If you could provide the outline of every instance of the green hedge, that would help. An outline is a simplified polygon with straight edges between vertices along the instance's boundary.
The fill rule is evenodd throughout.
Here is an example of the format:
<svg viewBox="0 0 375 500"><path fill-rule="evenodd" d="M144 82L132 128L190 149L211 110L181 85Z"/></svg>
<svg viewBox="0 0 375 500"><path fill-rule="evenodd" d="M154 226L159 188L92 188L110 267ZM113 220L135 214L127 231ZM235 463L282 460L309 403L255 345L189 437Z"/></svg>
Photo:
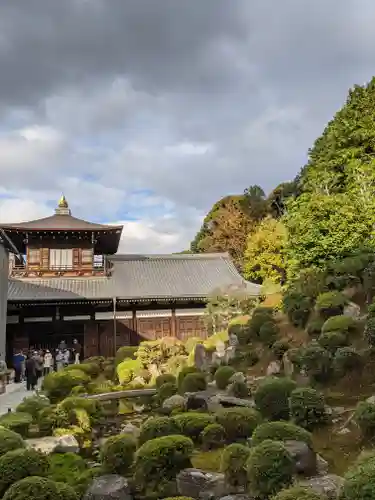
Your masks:
<svg viewBox="0 0 375 500"><path fill-rule="evenodd" d="M213 423L206 426L202 431L199 436L199 440L202 444L203 449L208 450L216 449L217 448L221 448L225 444L226 438L226 434L225 429L221 424Z"/></svg>
<svg viewBox="0 0 375 500"><path fill-rule="evenodd" d="M192 412L188 412L184 413L181 413L172 418L177 427L180 433L190 438L195 442L199 442L200 436L202 432L208 425L213 424L215 420L214 416L206 413Z"/></svg>
<svg viewBox="0 0 375 500"><path fill-rule="evenodd" d="M230 378L236 373L235 369L233 367L229 366L220 366L216 371L214 377L215 382L218 389L223 390L228 386Z"/></svg>
<svg viewBox="0 0 375 500"><path fill-rule="evenodd" d="M229 443L238 440L244 440L251 437L255 429L259 424L261 420L260 414L254 409L243 407L245 408L230 408L219 410L215 415L217 423L218 423L224 427Z"/></svg>
<svg viewBox="0 0 375 500"><path fill-rule="evenodd" d="M296 383L292 380L288 378L278 378L268 377L262 382L255 393L254 398L257 409L259 410L263 417L272 420L289 420L289 398L291 393L296 387Z"/></svg>
<svg viewBox="0 0 375 500"><path fill-rule="evenodd" d="M54 403L59 402L70 394L74 386L87 386L90 381L90 377L85 373L78 369L74 369L74 370L54 372L46 376L43 381L42 389L53 404Z"/></svg>
<svg viewBox="0 0 375 500"><path fill-rule="evenodd" d="M189 392L195 392L204 391L207 387L207 383L206 378L204 373L198 372L188 373L183 379L180 385L180 392L183 394Z"/></svg>
<svg viewBox="0 0 375 500"><path fill-rule="evenodd" d="M259 425L255 430L252 436L252 445L255 446L267 440L280 441L294 440L304 442L310 446L312 446L312 435L305 429L290 422L281 422L266 422Z"/></svg>
<svg viewBox="0 0 375 500"><path fill-rule="evenodd" d="M296 424L307 429L311 430L327 422L326 406L325 403L324 396L315 389L307 387L300 387L293 391L290 396L290 411L291 417Z"/></svg>
<svg viewBox="0 0 375 500"><path fill-rule="evenodd" d="M250 448L240 444L231 444L224 449L221 458L220 471L225 474L226 483L236 488L241 487L246 487L247 481L247 475L245 467L248 458L250 454Z"/></svg>
<svg viewBox="0 0 375 500"><path fill-rule="evenodd" d="M0 457L9 451L24 448L26 447L26 444L21 436L17 433L9 429L4 427L0 427Z"/></svg>
<svg viewBox="0 0 375 500"><path fill-rule="evenodd" d="M39 411L46 407L50 406L50 401L45 397L37 395L33 396L27 397L16 407L16 412L27 413L31 415L34 423L36 422L38 417Z"/></svg>
<svg viewBox="0 0 375 500"><path fill-rule="evenodd" d="M106 473L124 475L128 472L133 462L134 455L136 450L136 442L132 437L126 434L121 434L113 436L106 440L100 452L100 459Z"/></svg>
<svg viewBox="0 0 375 500"><path fill-rule="evenodd" d="M57 483L49 479L41 477L27 477L13 484L7 491L2 500L26 500L24 499L33 500L78 500L78 496L70 486L63 483Z"/></svg>
<svg viewBox="0 0 375 500"><path fill-rule="evenodd" d="M179 432L179 428L176 424L173 418L162 416L164 417L151 417L145 421L142 425L140 429L140 434L138 440L141 445L149 440L164 436L178 434Z"/></svg>
<svg viewBox="0 0 375 500"><path fill-rule="evenodd" d="M327 500L325 496L320 495L311 489L306 487L296 486L291 487L280 492L271 499L274 500Z"/></svg>
<svg viewBox="0 0 375 500"><path fill-rule="evenodd" d="M9 429L19 434L23 437L28 437L29 429L33 419L31 415L27 413L15 412L11 412L0 416L0 425Z"/></svg>
<svg viewBox="0 0 375 500"><path fill-rule="evenodd" d="M157 388L160 389L161 386L167 383L173 384L175 385L177 384L177 380L175 376L171 374L162 374L157 377L155 383Z"/></svg>

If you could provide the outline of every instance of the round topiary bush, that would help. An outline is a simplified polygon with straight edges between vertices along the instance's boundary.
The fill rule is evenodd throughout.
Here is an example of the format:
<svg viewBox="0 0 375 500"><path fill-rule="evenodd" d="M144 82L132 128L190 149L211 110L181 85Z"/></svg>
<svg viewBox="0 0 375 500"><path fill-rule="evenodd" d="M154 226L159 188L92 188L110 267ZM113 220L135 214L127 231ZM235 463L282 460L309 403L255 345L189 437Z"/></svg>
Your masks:
<svg viewBox="0 0 375 500"><path fill-rule="evenodd" d="M115 364L116 366L126 359L135 359L138 346L122 346L117 350L115 360Z"/></svg>
<svg viewBox="0 0 375 500"><path fill-rule="evenodd" d="M190 373L186 375L183 379L180 387L181 387L180 391L182 394L190 392L197 392L205 390L207 387L207 382L204 373L198 372Z"/></svg>
<svg viewBox="0 0 375 500"><path fill-rule="evenodd" d="M90 376L78 369L55 372L49 374L44 378L42 388L45 393L51 402L54 403L59 402L70 394L74 386L86 386L90 381Z"/></svg>
<svg viewBox="0 0 375 500"><path fill-rule="evenodd" d="M173 417L173 421L174 421L180 433L190 438L195 442L199 442L200 437L201 433L208 425L213 424L215 420L214 416L206 413L190 412L181 413Z"/></svg>
<svg viewBox="0 0 375 500"><path fill-rule="evenodd" d="M53 430L57 428L65 428L69 427L70 423L69 414L61 408L55 405L44 408L40 411L38 415L37 422L39 430L41 435L45 436L52 435Z"/></svg>
<svg viewBox="0 0 375 500"><path fill-rule="evenodd" d="M264 324L268 322L273 321L273 311L272 313L266 308L259 308L263 310L260 310L255 309L251 318L248 323L249 335L250 339L254 339L259 338L261 328Z"/></svg>
<svg viewBox="0 0 375 500"><path fill-rule="evenodd" d="M315 341L312 341L301 353L301 361L300 359L301 366L311 378L318 382L325 382L330 379L332 364L332 358L330 353Z"/></svg>
<svg viewBox="0 0 375 500"><path fill-rule="evenodd" d="M16 408L16 412L27 413L31 415L34 423L36 422L40 410L50 406L50 402L46 397L35 395L36 396L31 396L24 399Z"/></svg>
<svg viewBox="0 0 375 500"><path fill-rule="evenodd" d="M4 427L0 427L0 457L6 453L13 450L25 448L26 444L20 435L13 431L9 429Z"/></svg>
<svg viewBox="0 0 375 500"><path fill-rule="evenodd" d="M311 489L306 487L296 486L291 487L280 492L273 497L272 500L326 500L326 497L321 495L317 493Z"/></svg>
<svg viewBox="0 0 375 500"><path fill-rule="evenodd" d="M320 294L317 298L315 305L315 310L322 318L327 319L333 316L343 315L342 314L345 306L347 302L347 298L340 292L333 291Z"/></svg>
<svg viewBox="0 0 375 500"><path fill-rule="evenodd" d="M337 331L329 332L323 333L319 336L318 341L321 346L325 349L333 355L339 347L343 347L348 345L348 341L346 335Z"/></svg>
<svg viewBox="0 0 375 500"><path fill-rule="evenodd" d="M181 369L178 374L177 379L177 385L180 391L184 379L188 374L195 373L199 373L199 370L193 366L186 366L182 368Z"/></svg>
<svg viewBox="0 0 375 500"><path fill-rule="evenodd" d="M277 360L282 360L283 357L286 352L290 350L290 346L287 342L282 340L277 340L279 341L274 342L271 348L272 352Z"/></svg>
<svg viewBox="0 0 375 500"><path fill-rule="evenodd" d="M323 318L318 317L318 318L311 319L307 325L306 328L307 333L311 336L315 336L320 335L321 332L325 321Z"/></svg>
<svg viewBox="0 0 375 500"><path fill-rule="evenodd" d="M364 357L353 348L349 347L342 347L337 349L334 356L333 363L333 370L338 376L342 376L350 372L356 371L360 372L364 365Z"/></svg>
<svg viewBox="0 0 375 500"><path fill-rule="evenodd" d="M136 443L133 438L126 434L121 434L113 436L106 440L100 451L100 459L106 473L113 474L125 475L128 471L133 462L134 455L136 450Z"/></svg>
<svg viewBox="0 0 375 500"><path fill-rule="evenodd" d="M165 400L174 395L177 394L178 390L176 384L172 382L167 382L162 385L158 390L158 394L157 395L159 403L160 404L162 404Z"/></svg>
<svg viewBox="0 0 375 500"><path fill-rule="evenodd" d="M0 496L3 495L10 485L28 476L46 476L49 469L48 457L42 453L32 449L15 449L17 450L9 451L0 457Z"/></svg>
<svg viewBox="0 0 375 500"><path fill-rule="evenodd" d="M246 398L249 396L250 392L248 387L246 383L241 381L236 381L232 383L231 383L229 387L229 394L237 398Z"/></svg>
<svg viewBox="0 0 375 500"><path fill-rule="evenodd" d="M345 476L345 480L340 497L343 500L371 500L373 497L375 489L375 476L374 472L375 468L375 461L371 459L360 464L356 464L350 468Z"/></svg>
<svg viewBox="0 0 375 500"><path fill-rule="evenodd" d="M170 435L174 435L179 433L179 429L175 422L173 418L167 417L151 417L142 424L140 430L140 434L138 440L140 445L149 440L164 436Z"/></svg>
<svg viewBox="0 0 375 500"><path fill-rule="evenodd" d="M57 483L49 479L41 477L27 477L17 482L11 486L4 495L3 500L26 500L24 499L33 500L78 500L78 497L74 490L68 485L61 483Z"/></svg>
<svg viewBox="0 0 375 500"><path fill-rule="evenodd" d="M292 484L295 467L294 461L292 457L281 442L267 440L251 449L246 465L249 490L255 497L261 500L265 500L279 492Z"/></svg>
<svg viewBox="0 0 375 500"><path fill-rule="evenodd" d="M178 496L176 497L167 497L162 500L195 500L191 497L188 497Z"/></svg>
<svg viewBox="0 0 375 500"><path fill-rule="evenodd" d="M292 440L304 442L310 446L312 446L312 435L307 430L292 423L280 421L281 422L266 422L261 424L255 429L251 440L253 447L267 440L280 441L285 441Z"/></svg>
<svg viewBox="0 0 375 500"><path fill-rule="evenodd" d="M307 429L312 430L317 427L327 423L327 416L324 396L315 389L307 387L301 387L295 389L290 396L290 413L291 417L296 424Z"/></svg>
<svg viewBox="0 0 375 500"><path fill-rule="evenodd" d="M289 289L283 296L283 310L292 324L297 327L305 327L310 315L312 309L313 303L312 298L300 292L293 289Z"/></svg>
<svg viewBox="0 0 375 500"><path fill-rule="evenodd" d="M175 376L171 374L164 374L160 375L156 378L155 383L157 388L160 389L161 386L167 383L173 384L175 385L177 384L177 380Z"/></svg>
<svg viewBox="0 0 375 500"><path fill-rule="evenodd" d="M91 378L96 378L101 373L102 369L102 365L101 363L89 362L85 362L78 365L71 365L67 366L64 370L72 371L76 371L77 369L82 372L86 374Z"/></svg>
<svg viewBox="0 0 375 500"><path fill-rule="evenodd" d="M270 321L268 321L262 324L259 331L259 340L265 345L269 347L273 346L272 345L275 341L279 333L279 329L278 326L274 320Z"/></svg>
<svg viewBox="0 0 375 500"><path fill-rule="evenodd" d="M14 431L19 434L23 437L28 437L30 425L31 425L33 420L31 415L27 413L15 412L11 412L0 416L0 425Z"/></svg>
<svg viewBox="0 0 375 500"><path fill-rule="evenodd" d="M229 366L220 366L216 371L214 377L215 382L218 389L223 390L228 386L230 378L236 373L235 369L233 367Z"/></svg>
<svg viewBox="0 0 375 500"><path fill-rule="evenodd" d="M199 436L199 440L202 444L203 449L210 450L222 447L225 443L226 439L226 433L224 428L221 424L213 423L206 426L202 431Z"/></svg>
<svg viewBox="0 0 375 500"><path fill-rule="evenodd" d="M173 435L153 439L143 444L137 451L134 464L134 481L137 488L146 493L158 493L165 482L174 480L180 470L191 467L191 457L194 450L194 446L192 440L185 436L177 435Z"/></svg>
<svg viewBox="0 0 375 500"><path fill-rule="evenodd" d="M240 486L245 487L247 483L247 475L245 467L248 458L250 454L250 448L240 444L231 444L225 448L221 456L220 471L225 474L226 483L236 488Z"/></svg>
<svg viewBox="0 0 375 500"><path fill-rule="evenodd" d="M262 382L255 393L254 398L257 409L259 410L263 417L272 420L289 420L289 398L291 393L296 387L296 383L287 377L279 378L268 377Z"/></svg>
<svg viewBox="0 0 375 500"><path fill-rule="evenodd" d="M242 323L238 323L231 322L228 327L228 335L234 334L237 336L239 344L242 345L247 345L250 340L251 334L250 328L248 323L248 319L247 319Z"/></svg>
<svg viewBox="0 0 375 500"><path fill-rule="evenodd" d="M216 421L224 427L228 441L233 442L239 440L245 440L251 436L261 420L260 414L255 409L243 407L244 408L230 408L219 410L216 414Z"/></svg>
<svg viewBox="0 0 375 500"><path fill-rule="evenodd" d="M93 477L102 471L102 467L97 467L89 469L85 459L79 455L74 453L69 452L67 453L53 453L48 455L48 459L50 467L48 474L48 478L59 483L64 483L71 486L76 491L80 498L84 495L92 481Z"/></svg>
<svg viewBox="0 0 375 500"><path fill-rule="evenodd" d="M353 318L349 316L341 315L333 316L327 319L324 323L322 327L322 333L333 332L338 332L342 333L346 335L356 333L357 329L358 329L358 325L357 321Z"/></svg>
<svg viewBox="0 0 375 500"><path fill-rule="evenodd" d="M370 439L375 438L375 404L365 401L359 402L356 408L354 417L356 422L359 426L364 437Z"/></svg>

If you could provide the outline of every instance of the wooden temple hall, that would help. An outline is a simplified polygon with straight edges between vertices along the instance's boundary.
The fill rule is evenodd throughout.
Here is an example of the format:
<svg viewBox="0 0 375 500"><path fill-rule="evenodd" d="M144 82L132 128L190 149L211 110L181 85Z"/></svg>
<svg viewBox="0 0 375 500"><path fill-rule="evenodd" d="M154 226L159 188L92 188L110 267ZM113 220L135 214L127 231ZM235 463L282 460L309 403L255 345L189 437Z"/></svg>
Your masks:
<svg viewBox="0 0 375 500"><path fill-rule="evenodd" d="M144 339L153 339L170 336L184 340L190 336L206 336L205 324L203 320L204 308L208 296L216 289L230 286L244 288L249 295L259 295L259 286L245 281L236 270L227 254L122 255L116 255L123 227L91 223L72 216L66 199L62 196L53 216L27 222L0 225L15 252L10 254L7 321L7 357L11 356L14 349L34 347L39 348L55 348L63 338L69 345L75 337L84 348L84 357L98 355L113 356L115 349L123 345L133 345Z"/></svg>

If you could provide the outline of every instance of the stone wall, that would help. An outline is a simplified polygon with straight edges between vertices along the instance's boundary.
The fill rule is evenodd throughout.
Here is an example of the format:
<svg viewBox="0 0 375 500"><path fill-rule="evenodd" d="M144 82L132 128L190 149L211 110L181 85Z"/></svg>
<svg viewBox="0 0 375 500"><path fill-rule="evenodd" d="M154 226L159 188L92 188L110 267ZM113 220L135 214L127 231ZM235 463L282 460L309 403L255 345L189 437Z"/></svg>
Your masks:
<svg viewBox="0 0 375 500"><path fill-rule="evenodd" d="M7 251L1 243L0 246L0 360L5 360L6 350L6 331L7 309L8 281L9 261L9 256Z"/></svg>

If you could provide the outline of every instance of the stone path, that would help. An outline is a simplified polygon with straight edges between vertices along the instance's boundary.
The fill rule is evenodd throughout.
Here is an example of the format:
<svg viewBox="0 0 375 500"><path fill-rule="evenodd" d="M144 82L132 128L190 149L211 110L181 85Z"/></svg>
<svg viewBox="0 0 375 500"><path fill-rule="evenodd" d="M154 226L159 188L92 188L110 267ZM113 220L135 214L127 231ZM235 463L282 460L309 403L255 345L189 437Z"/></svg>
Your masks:
<svg viewBox="0 0 375 500"><path fill-rule="evenodd" d="M10 408L13 412L17 406L22 402L25 397L31 396L34 392L26 390L26 383L24 382L19 384L12 383L8 385L7 384L6 393L0 395L0 415L6 414Z"/></svg>

